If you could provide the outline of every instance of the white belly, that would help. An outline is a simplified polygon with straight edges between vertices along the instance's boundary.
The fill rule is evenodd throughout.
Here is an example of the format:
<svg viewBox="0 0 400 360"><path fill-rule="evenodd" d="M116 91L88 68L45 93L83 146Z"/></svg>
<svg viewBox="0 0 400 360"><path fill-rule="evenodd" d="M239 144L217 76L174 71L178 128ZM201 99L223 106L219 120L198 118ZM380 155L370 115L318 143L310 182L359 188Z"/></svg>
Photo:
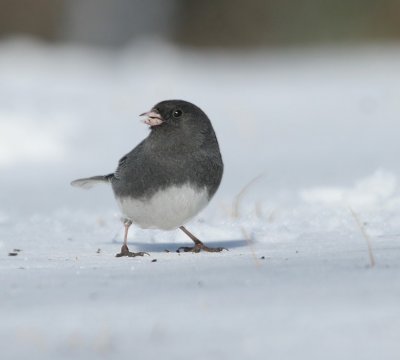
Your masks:
<svg viewBox="0 0 400 360"><path fill-rule="evenodd" d="M178 187L174 186L158 192L154 194L151 198L145 201L132 198L117 198L117 202L124 216L135 224L142 228L149 229L157 229L170 230L175 229L182 225L193 217L208 204L209 200L206 189L199 189L186 184Z"/></svg>

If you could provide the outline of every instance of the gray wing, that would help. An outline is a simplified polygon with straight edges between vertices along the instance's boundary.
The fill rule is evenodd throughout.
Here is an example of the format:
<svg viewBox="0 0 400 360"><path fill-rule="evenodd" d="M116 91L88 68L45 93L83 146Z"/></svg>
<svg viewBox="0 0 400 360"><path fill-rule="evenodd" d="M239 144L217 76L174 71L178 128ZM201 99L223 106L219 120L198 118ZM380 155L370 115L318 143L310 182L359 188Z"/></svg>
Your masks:
<svg viewBox="0 0 400 360"><path fill-rule="evenodd" d="M189 182L201 188L206 186L209 192L210 197L214 194L218 187L221 180L223 168L221 157L214 159L214 153L199 151L188 154L181 152L174 152L166 153L165 149L161 149L154 145L144 141L126 155L122 157L111 181L114 192L116 196L121 197L127 196L135 198L144 198L149 197L162 188L166 188L172 185L177 186L185 184Z"/></svg>

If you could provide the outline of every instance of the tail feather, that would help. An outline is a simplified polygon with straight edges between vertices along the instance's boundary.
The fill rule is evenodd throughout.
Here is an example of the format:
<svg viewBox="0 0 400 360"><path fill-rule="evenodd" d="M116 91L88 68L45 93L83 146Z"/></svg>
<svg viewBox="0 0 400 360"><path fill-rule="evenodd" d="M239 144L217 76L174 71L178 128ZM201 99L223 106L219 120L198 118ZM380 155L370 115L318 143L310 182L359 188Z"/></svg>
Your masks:
<svg viewBox="0 0 400 360"><path fill-rule="evenodd" d="M71 185L75 187L80 187L84 189L89 189L96 185L100 184L101 183L109 183L112 177L113 177L113 173L108 175L94 176L93 177L77 179L71 182Z"/></svg>

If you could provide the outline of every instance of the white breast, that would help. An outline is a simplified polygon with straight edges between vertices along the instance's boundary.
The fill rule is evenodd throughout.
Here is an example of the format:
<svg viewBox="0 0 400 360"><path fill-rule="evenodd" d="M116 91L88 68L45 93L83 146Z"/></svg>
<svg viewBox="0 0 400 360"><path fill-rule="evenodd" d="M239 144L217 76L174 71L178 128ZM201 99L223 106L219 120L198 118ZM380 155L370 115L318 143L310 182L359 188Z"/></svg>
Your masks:
<svg viewBox="0 0 400 360"><path fill-rule="evenodd" d="M206 189L199 189L188 184L179 187L173 186L155 193L150 199L142 200L126 197L117 199L118 204L126 218L130 219L134 223L142 228L170 230L175 229L182 225L193 217L208 204L209 200Z"/></svg>

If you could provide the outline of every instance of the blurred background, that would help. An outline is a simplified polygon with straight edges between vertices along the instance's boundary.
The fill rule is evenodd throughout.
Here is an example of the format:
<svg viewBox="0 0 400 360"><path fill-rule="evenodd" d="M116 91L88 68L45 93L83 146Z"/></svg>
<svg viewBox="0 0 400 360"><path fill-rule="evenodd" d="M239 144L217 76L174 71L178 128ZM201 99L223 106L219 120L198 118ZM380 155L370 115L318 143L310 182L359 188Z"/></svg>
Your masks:
<svg viewBox="0 0 400 360"><path fill-rule="evenodd" d="M33 36L52 42L77 42L89 45L112 46L123 46L135 39L150 36L157 36L182 45L197 47L230 47L243 48L262 47L274 45L293 45L342 41L346 42L396 39L400 38L400 28L398 18L400 11L400 3L396 0L383 0L378 2L370 0L329 1L307 0L294 1L260 0L239 1L235 0L198 1L194 0L114 0L25 0L19 1L1 0L0 33L3 37L18 34Z"/></svg>
<svg viewBox="0 0 400 360"><path fill-rule="evenodd" d="M260 174L265 176L255 184L254 196L271 201L296 200L301 189L325 185L348 187L382 169L396 176L399 169L397 135L399 110L400 50L400 2L396 0L301 1L171 0L0 0L0 209L3 213L49 211L62 207L114 208L112 196L103 189L84 194L69 187L69 181L77 177L107 173L114 169L118 159L136 145L148 132L137 116L162 99L179 98L191 101L203 108L213 121L220 141L226 166L224 182L218 196L221 203L233 198L249 181Z"/></svg>

